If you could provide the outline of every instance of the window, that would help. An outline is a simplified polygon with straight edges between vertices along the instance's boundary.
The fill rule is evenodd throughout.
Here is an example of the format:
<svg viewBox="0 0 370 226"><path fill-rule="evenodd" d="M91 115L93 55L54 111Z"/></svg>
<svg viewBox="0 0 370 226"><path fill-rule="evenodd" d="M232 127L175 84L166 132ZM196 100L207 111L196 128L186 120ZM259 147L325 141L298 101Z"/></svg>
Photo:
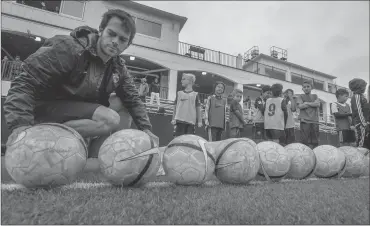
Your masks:
<svg viewBox="0 0 370 226"><path fill-rule="evenodd" d="M162 25L160 24L145 20L140 18L136 18L136 25L137 33L138 33L149 36L159 38L161 38L161 31Z"/></svg>
<svg viewBox="0 0 370 226"><path fill-rule="evenodd" d="M291 73L291 82L295 84L302 85L303 82L302 77L301 75L295 73Z"/></svg>
<svg viewBox="0 0 370 226"><path fill-rule="evenodd" d="M273 68L265 68L265 73L270 77L280 80L285 81L286 71L284 71L284 70L272 67Z"/></svg>
<svg viewBox="0 0 370 226"><path fill-rule="evenodd" d="M75 1L68 0L70 1L62 1L60 12L62 14L63 14L83 19L84 10L85 6L85 2L83 1L79 1L73 0Z"/></svg>
<svg viewBox="0 0 370 226"><path fill-rule="evenodd" d="M52 12L59 13L61 2L60 0L50 1L45 1L35 0L31 1L23 0L16 0L15 2L19 4L25 5Z"/></svg>
<svg viewBox="0 0 370 226"><path fill-rule="evenodd" d="M314 88L320 90L324 90L324 81L316 80L315 78L314 83Z"/></svg>

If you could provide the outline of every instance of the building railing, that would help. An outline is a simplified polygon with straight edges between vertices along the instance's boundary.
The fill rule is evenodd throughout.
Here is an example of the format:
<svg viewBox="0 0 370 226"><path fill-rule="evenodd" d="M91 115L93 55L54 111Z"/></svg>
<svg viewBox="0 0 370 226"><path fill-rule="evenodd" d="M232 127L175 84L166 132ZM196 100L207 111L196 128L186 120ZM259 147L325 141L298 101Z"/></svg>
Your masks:
<svg viewBox="0 0 370 226"><path fill-rule="evenodd" d="M6 60L2 60L1 65L1 80L8 81L9 81L13 80L15 76L19 75L23 70L22 65L21 67L22 62L20 61L14 61Z"/></svg>
<svg viewBox="0 0 370 226"><path fill-rule="evenodd" d="M273 78L284 81L286 80L286 75L287 71L283 69L269 65L268 65L254 61L250 60L249 59L248 63L242 68L246 71L255 73L261 75Z"/></svg>
<svg viewBox="0 0 370 226"><path fill-rule="evenodd" d="M217 51L197 46L182 42L178 42L178 52L180 55L184 55L189 57L206 61L219 64L236 68L237 66L237 57L232 55Z"/></svg>

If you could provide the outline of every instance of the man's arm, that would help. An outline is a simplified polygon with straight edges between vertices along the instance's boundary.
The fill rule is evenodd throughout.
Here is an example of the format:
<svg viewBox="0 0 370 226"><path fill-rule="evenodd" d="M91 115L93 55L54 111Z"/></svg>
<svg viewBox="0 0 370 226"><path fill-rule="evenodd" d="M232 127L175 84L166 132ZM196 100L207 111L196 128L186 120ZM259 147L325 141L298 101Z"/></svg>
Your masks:
<svg viewBox="0 0 370 226"><path fill-rule="evenodd" d="M176 110L177 110L176 105L177 107L177 100L178 102L177 98L178 100L178 95L177 95L174 102L174 106L173 111L172 120L175 120Z"/></svg>
<svg viewBox="0 0 370 226"><path fill-rule="evenodd" d="M195 108L196 106L197 120L198 124L202 123L202 116L201 107L201 103L198 95L197 93L195 104L196 102L196 104Z"/></svg>
<svg viewBox="0 0 370 226"><path fill-rule="evenodd" d="M294 98L292 98L290 99L291 105L291 111L294 112L296 111L297 105L296 107L296 102Z"/></svg>
<svg viewBox="0 0 370 226"><path fill-rule="evenodd" d="M361 101L361 96L357 94L355 94L355 104L356 102L355 106L357 109L357 113L358 111L360 121L363 126L366 127L367 125L367 123L363 113L363 107Z"/></svg>
<svg viewBox="0 0 370 226"><path fill-rule="evenodd" d="M134 83L133 77L129 73L126 67L123 65L121 69L122 74L119 86L115 90L118 97L120 97L122 103L126 107L133 119L135 123L139 130L151 130L152 126L149 119L145 105L142 102L139 97L138 91Z"/></svg>
<svg viewBox="0 0 370 226"><path fill-rule="evenodd" d="M287 102L286 101L282 101L281 106L282 112L283 110L284 118L284 125L286 125L288 116L287 106Z"/></svg>
<svg viewBox="0 0 370 226"><path fill-rule="evenodd" d="M207 99L205 107L204 116L205 121L208 121L209 113L210 101L211 97L210 95Z"/></svg>
<svg viewBox="0 0 370 226"><path fill-rule="evenodd" d="M296 105L297 103L297 108L301 110L305 109L309 107L307 104L308 103L303 103L303 101L300 95L299 96L298 94L297 99Z"/></svg>
<svg viewBox="0 0 370 226"><path fill-rule="evenodd" d="M352 113L340 113L338 112L337 103L333 102L331 105L331 110L332 114L336 117L334 118L345 118L352 115Z"/></svg>
<svg viewBox="0 0 370 226"><path fill-rule="evenodd" d="M55 37L48 39L40 49L26 59L22 65L24 71L12 81L10 89L4 105L4 113L6 121L10 131L23 126L30 126L34 124L34 115L35 99L43 91L61 83L63 78L70 76L70 75L78 60L76 50L73 39L65 36L55 36Z"/></svg>

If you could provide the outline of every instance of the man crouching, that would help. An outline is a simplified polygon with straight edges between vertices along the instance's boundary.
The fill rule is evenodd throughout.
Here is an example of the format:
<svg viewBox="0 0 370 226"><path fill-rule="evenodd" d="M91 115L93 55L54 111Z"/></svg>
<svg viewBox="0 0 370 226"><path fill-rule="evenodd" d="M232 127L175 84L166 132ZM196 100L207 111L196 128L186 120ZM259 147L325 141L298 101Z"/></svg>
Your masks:
<svg viewBox="0 0 370 226"><path fill-rule="evenodd" d="M128 72L123 60L119 55L131 44L136 32L135 22L129 14L121 10L115 9L105 13L98 30L85 26L76 28L69 36L63 35L57 35L45 41L44 45L25 60L23 66L24 72L15 77L13 81L4 105L5 118L8 126L12 133L8 140L12 139L21 131L35 124L46 122L62 123L74 129L85 138L98 138L93 141L98 143L97 148L89 151L88 157L97 157L99 148L103 141L114 131L130 128L132 119L140 130L145 132L154 139L155 143L158 144L158 137L151 132L151 126L145 106L140 99L132 77Z"/></svg>

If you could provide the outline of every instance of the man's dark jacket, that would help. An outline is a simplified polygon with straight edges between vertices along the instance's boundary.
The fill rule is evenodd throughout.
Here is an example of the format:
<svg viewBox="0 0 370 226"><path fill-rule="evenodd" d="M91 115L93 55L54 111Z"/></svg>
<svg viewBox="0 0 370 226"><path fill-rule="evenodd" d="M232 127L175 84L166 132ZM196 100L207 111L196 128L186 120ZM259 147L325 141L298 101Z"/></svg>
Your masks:
<svg viewBox="0 0 370 226"><path fill-rule="evenodd" d="M151 129L151 125L147 113L145 106L139 98L138 91L134 84L133 79L128 72L123 59L118 56L110 59L106 64L106 68L104 76L95 76L87 74L86 71L91 60L98 58L96 48L98 37L98 31L86 26L76 28L69 36L63 35L58 35L46 40L42 47L24 61L23 66L24 72L15 77L13 81L4 105L4 112L6 121L8 126L11 131L17 127L35 124L34 117L34 111L35 105L38 101L71 100L99 103L105 106L109 106L109 95L113 92L115 92L129 112L138 128L142 130L147 129Z"/></svg>

